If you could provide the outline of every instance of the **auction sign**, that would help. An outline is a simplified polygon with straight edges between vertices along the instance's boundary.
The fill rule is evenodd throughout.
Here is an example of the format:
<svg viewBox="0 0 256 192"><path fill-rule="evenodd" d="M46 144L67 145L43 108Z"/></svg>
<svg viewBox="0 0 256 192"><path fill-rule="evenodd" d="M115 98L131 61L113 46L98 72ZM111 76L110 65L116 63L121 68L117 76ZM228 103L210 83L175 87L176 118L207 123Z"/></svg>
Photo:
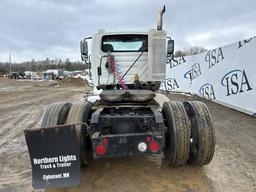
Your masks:
<svg viewBox="0 0 256 192"><path fill-rule="evenodd" d="M176 91L192 93L213 101L244 112L254 116L256 116L256 102L255 104L256 93L256 38L252 37L232 44L204 52L196 55L171 58L167 58L166 65L166 77L161 86L161 90L172 91Z"/></svg>

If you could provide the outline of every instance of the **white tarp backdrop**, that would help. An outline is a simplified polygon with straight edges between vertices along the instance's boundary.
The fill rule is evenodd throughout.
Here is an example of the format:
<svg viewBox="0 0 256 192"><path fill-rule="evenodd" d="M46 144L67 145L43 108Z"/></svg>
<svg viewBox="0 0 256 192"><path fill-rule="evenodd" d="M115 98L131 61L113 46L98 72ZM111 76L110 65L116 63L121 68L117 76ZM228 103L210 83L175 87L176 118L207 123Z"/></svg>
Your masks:
<svg viewBox="0 0 256 192"><path fill-rule="evenodd" d="M167 59L166 66L166 80L162 83L161 88L162 90L187 92L198 95L249 114L256 116L256 37L254 37L249 39L243 40L236 43L221 47L205 52L196 55L174 58L174 60Z"/></svg>

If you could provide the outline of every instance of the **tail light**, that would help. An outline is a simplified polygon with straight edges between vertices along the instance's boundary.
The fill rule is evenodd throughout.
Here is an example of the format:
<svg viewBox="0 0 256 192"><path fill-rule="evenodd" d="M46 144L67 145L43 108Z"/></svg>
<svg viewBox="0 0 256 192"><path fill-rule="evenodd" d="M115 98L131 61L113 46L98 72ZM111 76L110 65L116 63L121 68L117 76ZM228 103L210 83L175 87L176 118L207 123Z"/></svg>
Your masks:
<svg viewBox="0 0 256 192"><path fill-rule="evenodd" d="M104 155L106 152L106 148L103 144L99 144L98 146L97 144L96 151L97 155Z"/></svg>
<svg viewBox="0 0 256 192"><path fill-rule="evenodd" d="M146 139L147 142L151 142L152 138L151 140L151 137L147 136Z"/></svg>
<svg viewBox="0 0 256 192"><path fill-rule="evenodd" d="M153 152L157 152L160 148L160 146L158 142L154 141L152 141L149 146L149 149Z"/></svg>
<svg viewBox="0 0 256 192"><path fill-rule="evenodd" d="M103 144L106 145L110 142L109 141L107 138L104 138L102 141Z"/></svg>

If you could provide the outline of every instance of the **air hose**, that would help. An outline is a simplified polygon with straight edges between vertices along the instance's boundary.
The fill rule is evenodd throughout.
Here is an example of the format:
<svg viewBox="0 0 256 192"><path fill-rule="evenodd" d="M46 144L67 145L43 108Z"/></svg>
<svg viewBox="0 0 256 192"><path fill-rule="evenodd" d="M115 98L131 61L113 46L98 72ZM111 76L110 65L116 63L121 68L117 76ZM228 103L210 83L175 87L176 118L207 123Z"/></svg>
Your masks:
<svg viewBox="0 0 256 192"><path fill-rule="evenodd" d="M122 89L127 90L128 88L128 87L125 82L123 78L122 77L121 70L120 66L116 64L115 60L113 55L108 55L108 62L110 66L114 76L120 84L122 88Z"/></svg>

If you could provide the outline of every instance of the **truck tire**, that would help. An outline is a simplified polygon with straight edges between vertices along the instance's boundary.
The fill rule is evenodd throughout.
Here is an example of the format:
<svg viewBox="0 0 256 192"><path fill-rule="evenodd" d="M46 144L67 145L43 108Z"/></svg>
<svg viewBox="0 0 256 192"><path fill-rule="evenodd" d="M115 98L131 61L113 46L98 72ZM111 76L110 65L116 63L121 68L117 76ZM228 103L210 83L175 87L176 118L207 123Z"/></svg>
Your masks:
<svg viewBox="0 0 256 192"><path fill-rule="evenodd" d="M179 166L183 165L187 162L189 154L189 147L190 141L189 143L190 135L190 125L189 120L186 114L186 111L182 103L183 102L175 101L167 101L169 102L164 102L162 110L162 113L165 120L165 126L167 127L167 131L165 135L165 147L163 151L164 153L164 157L168 162L171 165L175 166Z"/></svg>
<svg viewBox="0 0 256 192"><path fill-rule="evenodd" d="M83 125L76 125L76 129L77 139L80 150L80 159L81 165L88 165L89 162L92 158L92 147L90 138L86 131L87 126ZM89 119L91 115L91 111L92 105L91 103L83 102L84 103L79 103L73 104L69 112L67 117L66 124L70 124L83 122L88 124L88 119Z"/></svg>
<svg viewBox="0 0 256 192"><path fill-rule="evenodd" d="M200 166L208 164L212 159L214 154L215 148L215 132L213 122L211 116L207 107L203 102L197 101L186 101L188 102L184 102L184 105L191 123L191 133L190 152L189 156L188 163L192 165L198 165Z"/></svg>
<svg viewBox="0 0 256 192"><path fill-rule="evenodd" d="M58 103L54 103L49 106L46 110L43 116L42 123L41 122L41 127L45 128L48 127L52 127L57 125L61 125L64 124L69 111L71 106L71 103L64 102L60 102Z"/></svg>

